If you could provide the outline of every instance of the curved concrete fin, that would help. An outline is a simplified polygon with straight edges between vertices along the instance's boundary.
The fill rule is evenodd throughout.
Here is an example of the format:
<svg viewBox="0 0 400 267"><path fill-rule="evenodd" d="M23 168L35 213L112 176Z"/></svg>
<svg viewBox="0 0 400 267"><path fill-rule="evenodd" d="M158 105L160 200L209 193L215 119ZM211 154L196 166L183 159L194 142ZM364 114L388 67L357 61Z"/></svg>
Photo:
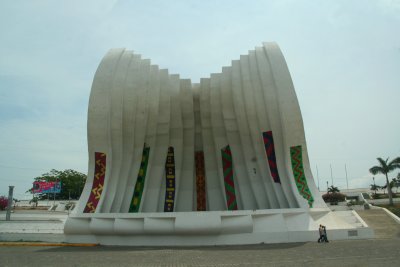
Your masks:
<svg viewBox="0 0 400 267"><path fill-rule="evenodd" d="M111 103L110 99L112 86L114 81L115 74L120 60L124 52L124 49L112 49L107 54L102 61L95 75L95 78L93 82L89 103L88 118L88 140L89 160L88 177L81 198L84 203L79 207L82 211L85 207L87 199L92 192L92 185L94 181L95 158L94 157L96 152L106 154L106 170L104 182L102 189L102 193L97 197L98 203L95 208L95 212L100 212L102 204L107 193L106 187L110 179L110 171L112 166L111 142L110 123L111 119L110 117Z"/></svg>
<svg viewBox="0 0 400 267"><path fill-rule="evenodd" d="M219 180L224 191L224 196L226 208L224 209L228 209L227 201L228 197L226 193L226 186L224 173L223 168L223 160L221 154L221 150L228 146L229 142L227 139L224 121L222 113L220 87L221 89L221 78L222 74L211 74L210 83L210 98L211 120L211 124L213 139L214 139L216 160L218 168ZM240 195L239 191L236 185L236 195L235 197L240 210L242 207L242 203L239 201Z"/></svg>
<svg viewBox="0 0 400 267"><path fill-rule="evenodd" d="M281 51L276 43L264 43L264 48L270 60L275 83L278 90L278 100L280 112L282 119L282 137L283 137L286 149L285 154L285 161L287 164L288 176L291 181L292 191L296 197L301 206L308 206L307 202L298 193L298 192L293 175L290 156L290 148L296 146L301 146L302 152L302 164L304 166L304 175L308 181L307 184L313 196L319 194L318 190L314 182L310 168L304 131L304 128L300 108L294 88L292 80L284 57ZM319 206L325 204L321 202L322 198L314 199L316 201L315 205Z"/></svg>
<svg viewBox="0 0 400 267"><path fill-rule="evenodd" d="M268 60L264 53L263 49L256 48L256 57L262 89L262 94L264 101L265 113L264 111L260 113L261 117L264 113L266 116L263 127L262 126L263 133L271 131L274 139L275 153L276 160L275 164L279 173L280 183L273 182L273 187L280 202L280 207L283 208L297 207L297 203L293 200L288 198L291 196L288 186L287 179L281 179L285 177L286 170L284 162L284 157L282 156L284 148L283 147L281 135L282 130L281 129L279 109L276 100L276 91ZM270 166L270 172L272 171Z"/></svg>
<svg viewBox="0 0 400 267"><path fill-rule="evenodd" d="M239 125L238 120L240 115L236 112L234 103L233 95L234 95L233 91L238 92L241 83L240 76L240 69L237 63L235 66L229 67L224 67L222 71L221 94L222 110L228 142L232 150L233 166L235 181L237 181L237 186L240 190L241 197L243 204L243 209L248 209L252 210L260 208L262 202L256 202L257 198L255 195L256 187L255 189L256 183L252 184L250 177L251 173L248 168L252 163L245 158L244 150L245 150L244 146L248 146L249 143L241 136L239 128L243 127L245 125Z"/></svg>
<svg viewBox="0 0 400 267"><path fill-rule="evenodd" d="M155 212L157 211L160 194L162 194L166 191L161 192L161 188L162 180L165 179L165 160L166 160L169 143L170 127L170 87L168 71L163 68L160 72L160 95L159 108L157 121L157 132L155 145L154 149L150 148L154 151L154 156L151 168L149 168L146 180L145 189L142 199L142 205L140 210L143 212Z"/></svg>
<svg viewBox="0 0 400 267"><path fill-rule="evenodd" d="M123 181L120 189L122 200L120 208L121 211L127 212L127 207L128 206L127 199L133 192L134 183L132 180L136 175L132 174L133 159L135 144L134 146L135 134L135 124L137 108L138 98L137 94L138 86L139 73L141 61L141 57L134 54L128 70L128 74L126 79L125 90L123 98L124 111L123 118L123 129L124 151L123 156L124 156L122 177L121 178Z"/></svg>
<svg viewBox="0 0 400 267"><path fill-rule="evenodd" d="M220 168L222 168L219 159L219 154L216 154L217 149L215 143L212 129L211 116L212 111L211 108L211 79L205 79L201 79L200 88L200 104L201 129L205 163L207 206L210 211L226 210L226 199L222 177L220 173Z"/></svg>
<svg viewBox="0 0 400 267"><path fill-rule="evenodd" d="M180 176L179 186L177 186L176 199L175 197L176 205L176 211L190 211L194 210L194 200L193 196L195 195L194 186L194 153L195 143L194 138L195 134L194 123L193 91L191 87L191 81L187 79L180 80L179 102L181 109L183 129L183 137L182 164Z"/></svg>
<svg viewBox="0 0 400 267"><path fill-rule="evenodd" d="M252 80L250 73L249 56L241 56L240 62L236 63L240 69L241 77L241 83L238 83L236 97L234 103L237 103L239 112L244 115L236 117L242 121L240 128L239 129L242 133L243 139L246 140L246 145L243 145L243 148L246 152L246 162L252 163L247 167L251 178L251 184L253 184L256 191L255 196L259 198L260 205L260 209L275 207L277 207L277 202L275 193L272 189L270 179L263 179L266 175L265 160L264 162L265 152L263 149L263 143L260 136L260 130L259 128L254 96L254 90Z"/></svg>

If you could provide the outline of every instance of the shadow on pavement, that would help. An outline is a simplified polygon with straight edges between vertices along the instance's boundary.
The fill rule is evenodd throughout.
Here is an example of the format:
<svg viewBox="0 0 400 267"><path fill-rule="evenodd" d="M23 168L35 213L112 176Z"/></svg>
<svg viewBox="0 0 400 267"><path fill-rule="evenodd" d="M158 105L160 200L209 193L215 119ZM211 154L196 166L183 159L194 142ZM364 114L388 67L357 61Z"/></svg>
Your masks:
<svg viewBox="0 0 400 267"><path fill-rule="evenodd" d="M154 251L173 250L188 251L192 250L201 251L227 251L225 250L233 251L238 250L236 251L250 250L248 251L261 250L285 249L289 249L303 246L307 243L304 242L300 243L274 244L241 245L223 246L201 246L183 247L179 246L171 247L146 247L124 246L106 246L82 247L53 247L49 248L47 247L39 250L36 252L84 252L82 253L91 252L116 251Z"/></svg>

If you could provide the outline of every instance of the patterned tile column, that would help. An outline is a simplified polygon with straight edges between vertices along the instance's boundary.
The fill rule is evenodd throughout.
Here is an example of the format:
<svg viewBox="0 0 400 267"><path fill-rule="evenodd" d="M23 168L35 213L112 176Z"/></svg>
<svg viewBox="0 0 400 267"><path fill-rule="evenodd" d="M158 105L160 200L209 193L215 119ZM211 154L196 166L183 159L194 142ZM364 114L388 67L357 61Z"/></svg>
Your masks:
<svg viewBox="0 0 400 267"><path fill-rule="evenodd" d="M224 179L225 189L227 201L228 210L236 210L238 209L237 205L237 201L236 199L234 182L233 177L233 166L232 155L231 150L229 145L222 149L221 149L223 168Z"/></svg>
<svg viewBox="0 0 400 267"><path fill-rule="evenodd" d="M141 163L135 186L134 191L132 198L131 203L129 210L129 212L133 212L135 213L139 211L141 200L143 193L145 180L147 169L149 157L150 147L144 147L143 150Z"/></svg>
<svg viewBox="0 0 400 267"><path fill-rule="evenodd" d="M95 212L103 190L106 168L106 154L104 153L99 152L95 152L95 168L94 177L93 181L92 188L90 195L84 210L83 212L86 213L93 213Z"/></svg>
<svg viewBox="0 0 400 267"><path fill-rule="evenodd" d="M196 183L197 203L197 211L205 211L206 209L206 205L205 178L205 172L204 155L204 151L195 152L196 177Z"/></svg>
<svg viewBox="0 0 400 267"><path fill-rule="evenodd" d="M281 183L277 166L275 150L273 137L272 132L273 131L266 131L268 132L263 132L263 139L265 147L265 150L268 158L268 162L271 174L272 177L275 183Z"/></svg>
<svg viewBox="0 0 400 267"><path fill-rule="evenodd" d="M300 146L294 146L290 148L291 162L294 177L297 187L299 193L308 201L309 207L312 207L314 200L314 199L308 186L306 176L305 178L304 172L302 156L302 147Z"/></svg>
<svg viewBox="0 0 400 267"><path fill-rule="evenodd" d="M164 212L173 212L174 208L175 188L175 169L174 152L174 148L169 146L168 151L167 158L165 166L166 178L166 190L165 197Z"/></svg>

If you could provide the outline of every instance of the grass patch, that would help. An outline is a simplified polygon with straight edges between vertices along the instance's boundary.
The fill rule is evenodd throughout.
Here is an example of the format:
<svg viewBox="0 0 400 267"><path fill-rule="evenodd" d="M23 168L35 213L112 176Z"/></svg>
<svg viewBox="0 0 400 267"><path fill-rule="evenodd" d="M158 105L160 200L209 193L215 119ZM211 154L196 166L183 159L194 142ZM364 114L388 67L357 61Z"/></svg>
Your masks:
<svg viewBox="0 0 400 267"><path fill-rule="evenodd" d="M386 193L372 193L371 197L373 198L371 199L384 199L389 198L388 194ZM400 197L400 193L396 193L392 192L392 197L394 198L398 198Z"/></svg>

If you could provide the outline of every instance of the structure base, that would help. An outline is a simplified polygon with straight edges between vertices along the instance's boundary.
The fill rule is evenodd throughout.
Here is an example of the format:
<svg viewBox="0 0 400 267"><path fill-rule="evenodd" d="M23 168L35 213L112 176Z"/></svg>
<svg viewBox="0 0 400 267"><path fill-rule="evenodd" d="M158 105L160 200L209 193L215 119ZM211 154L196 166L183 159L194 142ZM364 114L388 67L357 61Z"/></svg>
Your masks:
<svg viewBox="0 0 400 267"><path fill-rule="evenodd" d="M333 240L358 239L368 239L374 237L374 233L354 211L341 212L340 217L326 208L300 209L287 209L244 211L195 212L150 213L128 214L93 214L89 216L82 215L69 217L65 225L66 241L72 243L96 243L107 245L152 246L199 246L222 245L257 244L266 243L285 243L315 241L319 238L318 231L319 224L326 225L328 230L328 239Z"/></svg>

